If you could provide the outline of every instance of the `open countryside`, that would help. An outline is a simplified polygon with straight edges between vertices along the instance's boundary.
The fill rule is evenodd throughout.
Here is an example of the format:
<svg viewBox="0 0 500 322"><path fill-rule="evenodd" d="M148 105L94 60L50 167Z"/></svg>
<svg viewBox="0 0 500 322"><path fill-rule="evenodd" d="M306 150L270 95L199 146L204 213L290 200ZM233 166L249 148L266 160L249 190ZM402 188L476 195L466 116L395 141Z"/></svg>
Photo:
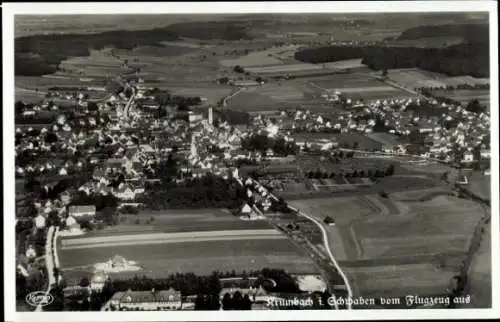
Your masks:
<svg viewBox="0 0 500 322"><path fill-rule="evenodd" d="M44 21L28 16L16 17L15 59L16 293L18 310L51 311L221 310L316 309L327 310L390 309L402 307L378 302L368 307L346 303L328 303L327 299L403 297L410 294L456 299L473 292L474 300L463 307L484 308L491 307L491 248L487 242L491 212L489 43L488 14L441 13L403 13L399 14L203 15L198 16L132 15L127 21L121 16L46 16ZM42 290L54 296L52 305L31 307L24 301L28 293ZM310 307L271 307L266 298L284 300L295 297L314 302ZM164 292L173 298L168 304L158 300Z"/></svg>

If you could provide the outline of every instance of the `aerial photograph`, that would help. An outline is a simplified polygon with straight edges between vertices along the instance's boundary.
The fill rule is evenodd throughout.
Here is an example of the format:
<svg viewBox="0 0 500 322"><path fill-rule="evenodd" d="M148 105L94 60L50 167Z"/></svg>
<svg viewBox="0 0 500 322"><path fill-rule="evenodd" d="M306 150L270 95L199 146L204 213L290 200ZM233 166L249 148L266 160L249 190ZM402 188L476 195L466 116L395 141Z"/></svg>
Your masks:
<svg viewBox="0 0 500 322"><path fill-rule="evenodd" d="M395 12L389 13L80 14L14 15L15 161L15 295L17 312L68 311L354 310L365 309L475 309L492 307L490 128L490 29L488 12Z"/></svg>

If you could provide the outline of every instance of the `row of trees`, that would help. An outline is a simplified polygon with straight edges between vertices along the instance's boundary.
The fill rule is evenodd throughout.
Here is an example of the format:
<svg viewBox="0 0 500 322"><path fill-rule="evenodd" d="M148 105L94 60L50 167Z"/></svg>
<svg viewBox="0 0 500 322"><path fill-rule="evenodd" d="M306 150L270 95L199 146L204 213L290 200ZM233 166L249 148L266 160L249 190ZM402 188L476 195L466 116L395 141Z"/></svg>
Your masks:
<svg viewBox="0 0 500 322"><path fill-rule="evenodd" d="M333 172L321 171L319 168L315 171L308 171L305 176L310 179L322 179L345 178L343 177L350 178L354 178L358 177L363 178L379 178L387 176L391 176L394 172L394 166L390 165L385 169L375 169L357 170L347 171Z"/></svg>
<svg viewBox="0 0 500 322"><path fill-rule="evenodd" d="M278 156L283 156L294 155L299 152L299 148L294 142L286 141L283 137L275 138L271 138L266 135L262 134L256 134L243 139L242 138L241 144L243 149L251 151L258 151L264 154L270 149Z"/></svg>
<svg viewBox="0 0 500 322"><path fill-rule="evenodd" d="M454 85L449 85L438 87L431 87L427 86L425 87L421 87L413 88L416 90L422 92L428 92L438 90L445 90L449 91L458 90L462 90L483 89L489 89L491 85L487 84L469 84L463 83L465 84L460 84L453 86Z"/></svg>

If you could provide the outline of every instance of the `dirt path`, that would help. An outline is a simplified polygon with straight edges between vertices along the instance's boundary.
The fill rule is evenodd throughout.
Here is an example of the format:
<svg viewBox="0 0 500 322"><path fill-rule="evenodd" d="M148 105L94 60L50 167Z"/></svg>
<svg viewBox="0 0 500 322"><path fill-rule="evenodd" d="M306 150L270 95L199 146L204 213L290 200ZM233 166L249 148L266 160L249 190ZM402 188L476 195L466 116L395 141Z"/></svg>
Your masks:
<svg viewBox="0 0 500 322"><path fill-rule="evenodd" d="M466 274L468 280L463 293L463 296L471 295L471 303L463 307L472 308L490 308L492 305L492 281L491 232L490 217L491 208L484 206L485 215L478 225L471 240L471 244L467 258L464 264L464 274Z"/></svg>

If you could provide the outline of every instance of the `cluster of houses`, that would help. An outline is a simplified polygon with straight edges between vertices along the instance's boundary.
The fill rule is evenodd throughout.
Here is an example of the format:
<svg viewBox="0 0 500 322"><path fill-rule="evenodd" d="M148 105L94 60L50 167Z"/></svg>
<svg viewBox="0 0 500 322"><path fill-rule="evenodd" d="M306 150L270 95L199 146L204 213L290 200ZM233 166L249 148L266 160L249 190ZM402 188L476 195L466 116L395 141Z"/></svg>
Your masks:
<svg viewBox="0 0 500 322"><path fill-rule="evenodd" d="M366 135L381 131L387 135L392 136L394 144L382 143L381 152L405 154L414 142L403 142L397 137L407 137L416 132L423 141L420 145L418 154L422 157L431 158L439 158L445 161L452 161L460 152L462 161L466 163L477 161L479 157L484 160L489 158L489 145L486 141L489 136L490 118L487 113L475 113L467 111L463 106L449 105L445 103L431 102L424 102L417 98L404 98L398 99L377 100L369 103L353 102L351 110L337 113L314 113L307 109L299 109L294 111L282 112L278 115L272 116L258 115L253 118L252 127L261 129L271 133L277 132L287 140L292 140L300 147L316 147L323 150L327 150L337 147L338 143L332 133L359 133ZM420 112L419 109L436 109L432 113ZM374 129L380 122L383 120L383 128ZM274 129L268 129L271 122ZM474 153L477 149L481 153Z"/></svg>

